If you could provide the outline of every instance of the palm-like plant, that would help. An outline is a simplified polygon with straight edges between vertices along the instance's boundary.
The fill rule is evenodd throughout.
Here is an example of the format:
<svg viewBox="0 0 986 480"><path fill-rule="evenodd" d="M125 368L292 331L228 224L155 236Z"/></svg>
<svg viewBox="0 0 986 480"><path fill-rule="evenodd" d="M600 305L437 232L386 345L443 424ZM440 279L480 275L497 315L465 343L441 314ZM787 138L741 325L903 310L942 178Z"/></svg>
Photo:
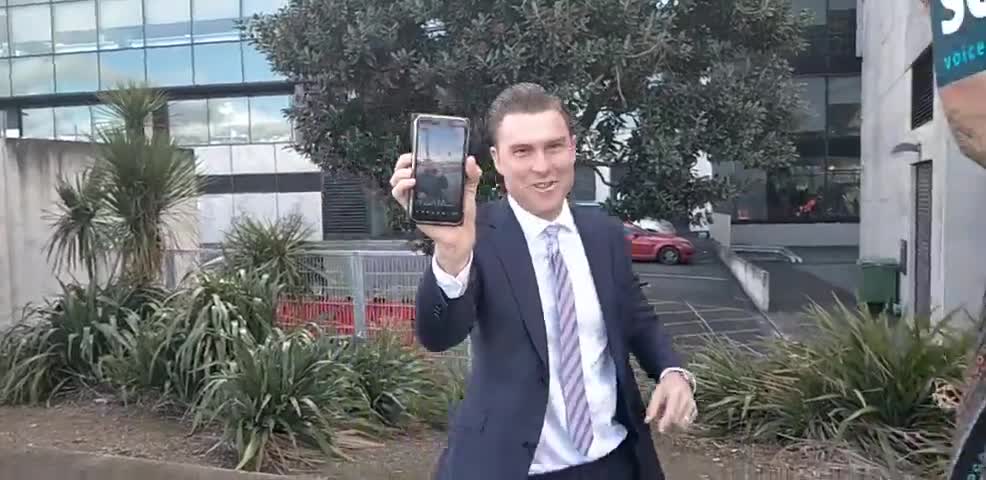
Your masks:
<svg viewBox="0 0 986 480"><path fill-rule="evenodd" d="M175 237L177 221L184 220L183 209L191 207L201 188L194 159L165 135L151 133L148 128L152 116L166 106L167 100L161 93L133 84L100 95L105 108L114 120L98 127L94 139L96 143L96 161L73 184L66 181L60 182L58 209L48 250L50 256L62 257L63 261L56 263L56 268L81 264L85 265L92 279L103 252L114 251L120 254L121 272L126 280L134 286L149 286L159 279L166 243Z"/></svg>
<svg viewBox="0 0 986 480"><path fill-rule="evenodd" d="M98 266L105 257L105 253L111 242L108 226L105 221L106 212L101 181L93 170L89 170L76 177L73 182L62 177L58 179L56 187L58 213L53 216L53 225L54 231L48 242L46 249L48 260L52 262L56 270L74 269L81 264L85 269L90 281L97 277Z"/></svg>

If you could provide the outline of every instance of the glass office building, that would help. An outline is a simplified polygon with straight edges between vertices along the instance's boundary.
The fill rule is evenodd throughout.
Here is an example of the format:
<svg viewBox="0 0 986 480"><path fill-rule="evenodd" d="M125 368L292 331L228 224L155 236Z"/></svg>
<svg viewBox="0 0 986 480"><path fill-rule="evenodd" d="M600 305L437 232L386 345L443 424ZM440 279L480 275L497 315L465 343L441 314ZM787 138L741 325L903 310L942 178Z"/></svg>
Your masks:
<svg viewBox="0 0 986 480"><path fill-rule="evenodd" d="M0 107L6 112L8 137L86 141L103 114L94 94L125 82L138 81L165 90L170 100L165 120L173 139L196 152L209 185L200 200L200 235L203 243L218 242L233 217L246 213L263 219L298 211L321 233L321 176L319 168L288 148L293 129L281 111L290 105L294 85L272 71L266 59L243 38L236 26L240 19L275 11L288 2L282 0L0 0Z"/></svg>
<svg viewBox="0 0 986 480"><path fill-rule="evenodd" d="M745 171L728 164L718 167L719 173L732 175L753 181L752 189L723 207L725 211L732 214L734 223L812 223L825 222L858 223L859 215L861 92L861 60L856 51L856 0L792 0L796 10L807 10L813 14L813 24L807 29L808 47L793 63L796 78L801 82L809 110L799 125L796 145L801 158L786 172Z"/></svg>

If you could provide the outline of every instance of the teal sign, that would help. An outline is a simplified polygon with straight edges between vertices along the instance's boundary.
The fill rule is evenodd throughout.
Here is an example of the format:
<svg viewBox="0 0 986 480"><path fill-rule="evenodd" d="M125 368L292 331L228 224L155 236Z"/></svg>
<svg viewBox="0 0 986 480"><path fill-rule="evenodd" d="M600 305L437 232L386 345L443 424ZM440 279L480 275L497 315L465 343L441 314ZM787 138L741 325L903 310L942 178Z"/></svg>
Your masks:
<svg viewBox="0 0 986 480"><path fill-rule="evenodd" d="M982 71L986 69L986 0L930 0L931 8L935 70L938 86L942 87Z"/></svg>

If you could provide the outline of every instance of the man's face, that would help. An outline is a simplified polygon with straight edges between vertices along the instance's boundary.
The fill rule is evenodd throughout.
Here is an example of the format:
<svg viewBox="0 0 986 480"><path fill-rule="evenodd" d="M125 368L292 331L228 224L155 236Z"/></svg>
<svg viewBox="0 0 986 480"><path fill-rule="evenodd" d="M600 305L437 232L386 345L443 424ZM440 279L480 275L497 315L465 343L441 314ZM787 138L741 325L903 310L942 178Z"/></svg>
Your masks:
<svg viewBox="0 0 986 480"><path fill-rule="evenodd" d="M491 151L496 169L503 177L507 191L524 209L542 218L553 220L559 213L567 195L573 187L575 158L575 141L562 114L553 110L536 113L512 113L504 117L497 131L497 140Z"/></svg>

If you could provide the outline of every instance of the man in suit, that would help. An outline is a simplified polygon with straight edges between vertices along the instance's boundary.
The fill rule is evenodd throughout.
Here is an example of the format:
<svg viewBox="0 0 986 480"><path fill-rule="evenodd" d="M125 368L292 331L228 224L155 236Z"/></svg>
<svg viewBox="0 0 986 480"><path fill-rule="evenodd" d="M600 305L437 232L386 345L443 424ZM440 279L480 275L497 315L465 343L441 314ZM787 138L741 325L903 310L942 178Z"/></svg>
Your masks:
<svg viewBox="0 0 986 480"><path fill-rule="evenodd" d="M516 84L500 94L487 113L492 156L508 192L507 198L477 207L475 198L481 172L473 157L468 158L462 226L418 225L436 244L431 268L423 275L417 293L416 333L423 346L432 351L444 351L471 337L473 364L466 395L451 420L448 445L438 462L436 480L573 480L577 479L646 480L664 479L647 425L656 418L660 432L687 426L694 419L693 378L684 369L635 279L620 221L592 209L572 209L566 199L574 183L575 147L569 116L560 100L535 84ZM413 185L408 154L398 160L391 180L393 196L405 207ZM629 360L631 352L648 375L658 381L646 411Z"/></svg>

